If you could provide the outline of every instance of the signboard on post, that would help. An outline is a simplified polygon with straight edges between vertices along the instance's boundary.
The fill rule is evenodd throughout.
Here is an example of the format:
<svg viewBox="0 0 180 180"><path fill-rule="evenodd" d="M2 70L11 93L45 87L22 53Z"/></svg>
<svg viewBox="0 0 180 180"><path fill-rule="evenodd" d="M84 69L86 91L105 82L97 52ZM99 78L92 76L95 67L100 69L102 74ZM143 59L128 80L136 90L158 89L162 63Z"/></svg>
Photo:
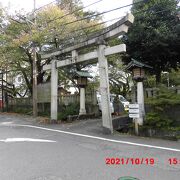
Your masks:
<svg viewBox="0 0 180 180"><path fill-rule="evenodd" d="M135 114L139 114L139 109L129 109L129 113L132 114L130 113Z"/></svg>
<svg viewBox="0 0 180 180"><path fill-rule="evenodd" d="M45 83L43 84L39 84L37 87L37 97L38 103L44 103L51 102L51 84L49 83Z"/></svg>
<svg viewBox="0 0 180 180"><path fill-rule="evenodd" d="M140 116L140 111L139 104L129 104L129 117L132 118L139 118Z"/></svg>
<svg viewBox="0 0 180 180"><path fill-rule="evenodd" d="M129 117L132 118L139 118L141 116L138 114L129 114Z"/></svg>
<svg viewBox="0 0 180 180"><path fill-rule="evenodd" d="M129 104L129 108L132 109L139 109L139 104Z"/></svg>

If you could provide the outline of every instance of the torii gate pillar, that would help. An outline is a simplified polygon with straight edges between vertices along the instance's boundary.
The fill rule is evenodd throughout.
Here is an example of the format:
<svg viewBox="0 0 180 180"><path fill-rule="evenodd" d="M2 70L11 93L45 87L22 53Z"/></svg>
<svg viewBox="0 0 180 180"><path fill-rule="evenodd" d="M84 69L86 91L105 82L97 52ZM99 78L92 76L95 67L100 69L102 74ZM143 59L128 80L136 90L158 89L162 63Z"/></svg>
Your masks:
<svg viewBox="0 0 180 180"><path fill-rule="evenodd" d="M52 60L51 65L51 121L54 122L52 121L57 121L58 103L57 105L58 91L58 77L57 62L56 60Z"/></svg>
<svg viewBox="0 0 180 180"><path fill-rule="evenodd" d="M112 119L111 115L110 104L110 97L109 86L108 69L108 64L107 59L105 56L105 47L106 47L103 43L103 42L99 45L98 52L98 60L99 66L100 84L101 101L102 109L102 121L103 129L105 134L109 134L113 133Z"/></svg>

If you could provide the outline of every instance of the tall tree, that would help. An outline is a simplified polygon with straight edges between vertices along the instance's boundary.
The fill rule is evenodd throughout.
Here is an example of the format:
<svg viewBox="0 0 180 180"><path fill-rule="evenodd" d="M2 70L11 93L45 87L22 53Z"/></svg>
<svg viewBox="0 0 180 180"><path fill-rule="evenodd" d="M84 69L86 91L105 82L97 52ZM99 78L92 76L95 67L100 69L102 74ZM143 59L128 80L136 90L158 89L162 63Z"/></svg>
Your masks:
<svg viewBox="0 0 180 180"><path fill-rule="evenodd" d="M60 8L65 10L69 12L70 13L74 11L78 11L77 10L82 8L83 6L82 1L80 0L57 0L57 3Z"/></svg>
<svg viewBox="0 0 180 180"><path fill-rule="evenodd" d="M135 0L134 2L135 4L132 8L132 12L135 17L135 21L129 30L129 32L124 40L127 45L127 50L128 56L124 59L127 64L131 58L133 58L148 64L153 67L154 72L156 76L156 83L160 82L161 78L161 71L168 71L172 68L176 69L180 60L180 23L178 15L179 8L178 5L178 0L150 0L143 3L135 3L139 1Z"/></svg>
<svg viewBox="0 0 180 180"><path fill-rule="evenodd" d="M65 25L69 22L76 21L77 17L73 13L68 15L66 11L58 7L53 5L43 9L36 13L36 25L34 24L34 20L30 15L25 16L20 14L12 17L8 17L8 19L1 35L2 42L1 40L0 54L4 56L4 59L0 58L1 62L8 62L8 63L14 71L19 72L23 75L26 85L29 90L30 94L32 94L33 57L32 48L35 42L38 51L42 51L49 50L56 48L61 48L65 44L70 42L65 39L73 39L74 35L76 37L84 35L85 37L89 28L87 28L85 28L98 23L97 19L90 22L88 22L85 20L79 21ZM37 52L37 63L36 61L37 69L37 80L38 84L43 82L44 78L49 79L49 75L42 71L44 65L48 64L51 61L48 59L42 60L40 55ZM95 30L100 28L102 26L97 26L91 29Z"/></svg>
<svg viewBox="0 0 180 180"><path fill-rule="evenodd" d="M69 14L73 13L77 18L80 18L87 17L87 22L94 20L101 20L102 18L98 13L97 11L87 10L85 9L83 5L82 0L55 0L57 1L57 5L61 8L60 9L66 10L65 11ZM90 2L89 4L91 4ZM89 17L91 18L88 18Z"/></svg>

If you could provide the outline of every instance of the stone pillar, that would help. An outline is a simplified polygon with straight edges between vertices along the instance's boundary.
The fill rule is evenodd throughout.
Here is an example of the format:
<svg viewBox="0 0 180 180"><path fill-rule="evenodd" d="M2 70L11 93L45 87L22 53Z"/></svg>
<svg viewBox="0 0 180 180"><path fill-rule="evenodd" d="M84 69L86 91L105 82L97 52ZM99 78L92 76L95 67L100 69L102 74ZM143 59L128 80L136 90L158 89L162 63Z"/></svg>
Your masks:
<svg viewBox="0 0 180 180"><path fill-rule="evenodd" d="M57 102L58 92L58 69L57 71L56 62L57 64L56 60L52 60L51 65L51 120L53 121L57 121L57 113L58 111L57 106L58 106Z"/></svg>
<svg viewBox="0 0 180 180"><path fill-rule="evenodd" d="M80 87L80 108L79 115L83 115L86 114L85 103L85 87Z"/></svg>
<svg viewBox="0 0 180 180"><path fill-rule="evenodd" d="M146 88L147 95L147 99L148 98L152 97L152 88Z"/></svg>
<svg viewBox="0 0 180 180"><path fill-rule="evenodd" d="M144 103L144 95L143 86L143 82L141 81L139 82L137 82L137 101L139 105L140 113L140 118L138 118L138 123L139 125L143 125L143 118L145 114Z"/></svg>
<svg viewBox="0 0 180 180"><path fill-rule="evenodd" d="M101 99L102 113L102 117L104 132L105 134L109 134L113 133L112 119L111 115L110 104L110 97L109 86L108 69L108 63L104 53L105 51L105 45L99 45L98 52L98 60L99 66L100 84L100 89Z"/></svg>
<svg viewBox="0 0 180 180"><path fill-rule="evenodd" d="M180 86L177 86L177 90L176 88L177 94L180 94Z"/></svg>
<svg viewBox="0 0 180 180"><path fill-rule="evenodd" d="M136 86L132 86L131 89L131 102L133 103L137 102L136 98L136 94L137 90L136 91Z"/></svg>

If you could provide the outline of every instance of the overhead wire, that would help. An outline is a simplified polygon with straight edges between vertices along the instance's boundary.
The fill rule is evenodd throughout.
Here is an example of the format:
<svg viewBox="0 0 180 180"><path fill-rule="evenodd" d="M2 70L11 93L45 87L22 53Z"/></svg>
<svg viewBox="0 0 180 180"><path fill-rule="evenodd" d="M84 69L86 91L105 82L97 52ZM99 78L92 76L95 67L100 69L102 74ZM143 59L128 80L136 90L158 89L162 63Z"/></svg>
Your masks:
<svg viewBox="0 0 180 180"><path fill-rule="evenodd" d="M55 0L51 2L41 6L40 7L35 9L35 10L32 11L34 12L30 12L26 14L26 16L34 13L44 8L45 8L45 7L57 2L56 0Z"/></svg>
<svg viewBox="0 0 180 180"><path fill-rule="evenodd" d="M104 0L99 0L94 2L90 4L89 4L86 6L84 6L75 10L64 15L63 16L57 17L53 19L48 21L47 23L50 23L58 19L61 19L65 17L73 14L86 8L96 4ZM53 1L40 7L36 9L32 12L27 14L27 15L38 11L44 8L45 7L50 5L58 1L55 1L57 0Z"/></svg>
<svg viewBox="0 0 180 180"><path fill-rule="evenodd" d="M51 2L42 6L40 6L40 7L35 9L34 12L38 11L44 8L45 7L57 2L57 0L55 0Z"/></svg>
<svg viewBox="0 0 180 180"><path fill-rule="evenodd" d="M108 13L121 9L127 7L137 4L145 2L143 1L138 1L140 2L132 3L127 5L121 6L116 8L101 12L102 13L99 13L85 17L72 21L62 24L62 26L64 26L74 23L84 20L90 19L94 17L102 15ZM65 14L64 16L56 17L58 18L49 21L46 23L50 23L58 19L62 19L60 18L65 17Z"/></svg>
<svg viewBox="0 0 180 180"><path fill-rule="evenodd" d="M75 43L75 41L82 39L84 36L84 38L88 38L90 37L85 34L80 34L82 35L78 35L74 36L61 39L58 40L62 42L63 41L66 43L60 44L64 47L67 46L73 43ZM92 28L106 23L111 21L120 19L123 17L118 17L120 18L114 18L100 23L86 27L79 29L75 30L74 32L82 31L86 29ZM97 31L91 32L91 35L98 32L102 30L102 29ZM70 42L73 38L74 42L72 42L70 44ZM100 35L96 36L97 37Z"/></svg>
<svg viewBox="0 0 180 180"><path fill-rule="evenodd" d="M64 23L60 26L64 28L67 26L67 25L75 23L81 21L85 20L90 19L93 17L99 16L104 14L109 13L113 11L114 11L127 7L137 4L141 3L145 3L144 2L143 0L135 3L132 3L127 5L121 6L117 8L112 9L105 11L104 11L100 13L95 14L90 16L81 18L70 22ZM68 14L61 16L47 22L47 24L48 24L58 19L60 19L65 17L71 14L69 12ZM100 2L101 1L103 0L98 0L100 1L97 1L89 5L84 7L85 8L89 6L93 5Z"/></svg>
<svg viewBox="0 0 180 180"><path fill-rule="evenodd" d="M114 11L127 7L137 4L142 3L146 3L143 0L135 3L134 3L122 6L116 8L101 12L102 13L98 13L90 16L85 17L69 22L63 24L60 26L67 26L67 25L75 23L81 21L88 19L92 19L90 18L98 16ZM47 22L47 23L51 23L58 19L60 19L75 13L76 12L77 12L88 7L98 3L104 0L99 0L97 1L96 1L86 6L71 12L59 17L57 17ZM89 28L94 27L99 25L104 24L108 22L114 20L122 18L120 17L118 18L116 18L102 22L99 23L91 26L89 26L82 28L72 31L73 32L81 31ZM54 0L53 2L52 2L37 9L37 10L55 2ZM156 12L154 13L158 13L162 12L167 11L169 10L161 10L163 11ZM64 38L64 39L60 39L64 41L65 40L66 40L67 42L68 38ZM76 37L71 37L71 39L73 38L80 37L78 36L74 36ZM148 11L150 10L146 10L143 12ZM141 12L136 12L139 13L144 11L139 11Z"/></svg>
<svg viewBox="0 0 180 180"><path fill-rule="evenodd" d="M144 3L144 1L141 1L134 3L123 6L116 8L105 11L97 14L86 17L79 19L77 19L77 20L62 24L61 26L66 26L70 24L75 23L79 21L80 21L92 18L92 17L101 15L107 13L121 9L129 6L141 3ZM82 8L76 10L70 13L64 14L66 15L61 16L49 21L48 23L50 23L58 19L64 18L65 17L69 15L79 11L85 8L100 2L101 1L103 0L99 0L86 6ZM89 26L75 30L70 32L70 33L72 32L76 32L80 31L93 27L103 24L107 23L107 22L117 19L121 19L119 18L113 18L115 19L108 20L104 22L101 22L97 24L90 26ZM79 35L77 36L73 36L69 38L60 39L63 41L67 41L66 42L73 38L77 38L85 36L83 35ZM161 10L163 11L154 12L157 13L163 12L165 11L169 11L167 10ZM139 13L143 11L141 11L137 12L134 14ZM143 12L148 11L150 11L148 10L150 9L146 10Z"/></svg>
<svg viewBox="0 0 180 180"><path fill-rule="evenodd" d="M112 19L102 22L99 23L91 26L89 26L75 30L70 32L71 33L80 31L86 29L98 26L99 25L104 24L108 22L122 18L123 17L118 17L120 18L116 18ZM65 46L72 44L72 42L68 44L65 43L73 39L74 39L75 42L76 38L78 38L78 39L84 36L85 35L76 35L78 36L73 36L69 38L64 38L59 40L64 41L66 42L62 44L66 45ZM157 14L163 12L169 11L169 9L163 9L165 10L158 11L153 13L153 14ZM152 8L148 9L142 12L147 12L151 10L151 9ZM142 13L141 12L143 11L139 11L135 13L134 14ZM89 36L93 34L94 33L96 32L92 32Z"/></svg>
<svg viewBox="0 0 180 180"><path fill-rule="evenodd" d="M143 0L135 3L133 3L123 6L119 6L121 7L116 8L101 12L102 13L98 13L90 16L85 17L69 22L63 24L60 26L66 26L70 24L71 24L84 20L91 19L92 17L96 17L101 15L115 11L123 8L131 6L137 4L145 2ZM74 14L74 13L86 8L96 4L104 0L99 0L97 1L96 1L86 6L76 10L70 13L68 13L64 15L53 19L48 21L47 24L51 23L56 20L59 19L61 19L65 17L71 15L69 14ZM48 4L50 4L54 2L54 1L50 3Z"/></svg>
<svg viewBox="0 0 180 180"><path fill-rule="evenodd" d="M88 6L82 6L84 7L75 10L64 15L53 19L48 21L46 24L48 24L58 19L61 19L73 14L82 10L86 8L96 4L104 0L99 0L97 1L96 1L92 3L87 5ZM40 7L34 11L36 11L42 9L42 8L51 4L57 1L53 1L49 3ZM64 26L63 31L64 29L66 25L67 24L63 24L60 26Z"/></svg>
<svg viewBox="0 0 180 180"><path fill-rule="evenodd" d="M73 30L68 33L72 33L85 30L91 28L105 24L109 22L110 22L121 19L123 16L121 17L111 19L98 23L96 23L96 24L84 27L74 30ZM62 41L67 40L69 39L66 38L62 38L64 39L58 39L60 40L64 40Z"/></svg>
<svg viewBox="0 0 180 180"><path fill-rule="evenodd" d="M48 21L47 23L50 23L58 19L58 20L73 14L82 10L86 8L96 4L104 0L99 0L94 2L90 4L88 4L88 5L81 8L75 10L64 15L60 16Z"/></svg>

